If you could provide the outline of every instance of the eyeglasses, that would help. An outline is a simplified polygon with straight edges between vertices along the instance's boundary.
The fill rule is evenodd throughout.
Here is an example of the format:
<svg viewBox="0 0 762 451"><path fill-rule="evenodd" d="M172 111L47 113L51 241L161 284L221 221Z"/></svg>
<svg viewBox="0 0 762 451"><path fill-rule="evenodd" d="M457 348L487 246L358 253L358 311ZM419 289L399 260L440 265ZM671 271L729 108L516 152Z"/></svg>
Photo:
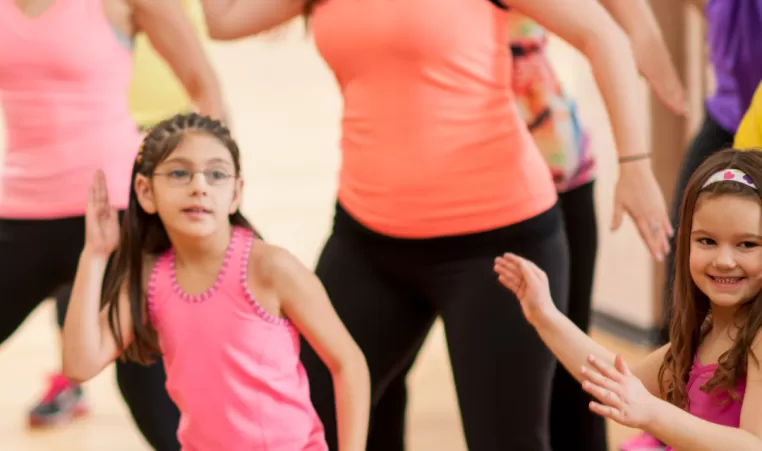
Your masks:
<svg viewBox="0 0 762 451"><path fill-rule="evenodd" d="M166 176L169 180L171 184L180 186L183 185L188 185L193 181L195 174L203 174L206 182L212 186L221 185L234 176L220 169L215 169L195 172L182 169L177 169L164 173L154 173L153 176Z"/></svg>

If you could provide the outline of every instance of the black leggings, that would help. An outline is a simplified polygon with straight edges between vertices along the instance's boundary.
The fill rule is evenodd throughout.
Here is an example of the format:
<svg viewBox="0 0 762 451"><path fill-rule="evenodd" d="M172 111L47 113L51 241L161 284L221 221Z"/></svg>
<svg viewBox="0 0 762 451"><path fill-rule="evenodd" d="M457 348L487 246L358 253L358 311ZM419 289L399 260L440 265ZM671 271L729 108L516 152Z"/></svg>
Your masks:
<svg viewBox="0 0 762 451"><path fill-rule="evenodd" d="M705 111L704 122L692 141L683 159L682 165L677 179L671 211L672 226L677 230L682 200L690 178L698 167L711 155L732 146L735 135L721 126ZM670 242L671 251L666 257L664 266L665 270L663 293L663 316L659 334L660 346L669 342L669 322L671 317L672 301L672 289L674 281L675 264L674 257L677 233L675 234Z"/></svg>
<svg viewBox="0 0 762 451"><path fill-rule="evenodd" d="M563 213L570 257L568 318L583 331L589 332L592 294L597 250L597 226L594 199L594 182L559 194L560 204ZM556 451L607 451L606 421L589 411L588 404L591 398L582 390L580 384L562 367L558 367L555 374L551 402L550 435L552 449ZM391 383L376 407L370 443L382 443L386 447L376 449L404 450L405 418L407 400L406 377L400 376Z"/></svg>
<svg viewBox="0 0 762 451"><path fill-rule="evenodd" d="M338 206L332 234L325 245L316 270L339 315L365 354L371 374L373 405L377 403L391 382L408 370L438 314L443 321L469 451L550 451L548 428L551 388L556 361L524 317L514 295L499 284L493 270L494 257L510 251L530 259L548 273L554 299L565 312L568 289L569 256L560 208L556 207L534 218L512 226L477 234L427 239L395 239L369 231ZM329 449L337 449L334 396L331 375L314 351L302 339L302 359L309 377L313 402L325 426ZM384 443L385 436L373 433L368 450L396 451L395 443Z"/></svg>
<svg viewBox="0 0 762 451"><path fill-rule="evenodd" d="M559 194L568 242L570 259L568 316L573 323L585 332L589 332L591 312L592 295L597 249L597 225L594 198L594 183L592 182L566 192ZM605 418L591 412L588 407L591 397L583 391L580 384L560 365L554 378L551 406L551 443L553 451L608 451Z"/></svg>
<svg viewBox="0 0 762 451"><path fill-rule="evenodd" d="M85 226L83 217L46 220L16 220L0 219L0 291L4 292L0 322L0 344L9 338L28 316L44 300L54 294L60 295L65 291L68 295L60 297L66 302L76 272L79 256L84 246ZM120 390L140 430L152 447L159 451L176 451L180 449L176 434L179 422L179 411L169 397L164 387L166 377L161 361L149 367L131 363L116 362L117 379Z"/></svg>

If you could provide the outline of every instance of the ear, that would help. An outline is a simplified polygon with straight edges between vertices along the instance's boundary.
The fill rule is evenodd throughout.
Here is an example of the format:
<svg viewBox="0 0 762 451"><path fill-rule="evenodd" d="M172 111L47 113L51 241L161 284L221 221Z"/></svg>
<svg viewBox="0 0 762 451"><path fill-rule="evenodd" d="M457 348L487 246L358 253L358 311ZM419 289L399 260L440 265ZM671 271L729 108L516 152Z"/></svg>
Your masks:
<svg viewBox="0 0 762 451"><path fill-rule="evenodd" d="M229 210L229 214L234 214L239 208L241 203L244 183L243 179L240 177L236 179L234 187L233 199L232 199Z"/></svg>
<svg viewBox="0 0 762 451"><path fill-rule="evenodd" d="M134 182L134 187L138 201L140 205L147 214L155 214L157 210L151 183L149 178L141 174L138 174Z"/></svg>

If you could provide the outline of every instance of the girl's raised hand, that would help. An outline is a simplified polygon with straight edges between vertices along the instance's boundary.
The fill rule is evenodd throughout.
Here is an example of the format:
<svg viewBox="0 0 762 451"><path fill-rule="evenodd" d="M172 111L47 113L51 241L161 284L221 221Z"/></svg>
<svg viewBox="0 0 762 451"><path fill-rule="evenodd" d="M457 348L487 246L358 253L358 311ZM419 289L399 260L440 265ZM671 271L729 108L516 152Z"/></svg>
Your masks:
<svg viewBox="0 0 762 451"><path fill-rule="evenodd" d="M590 402L590 410L600 415L613 420L625 426L644 430L656 417L655 411L660 400L649 392L638 378L632 374L621 355L616 355L614 367L592 356L587 359L589 366L584 366L581 371L583 379L582 385L584 390L594 396L599 402Z"/></svg>
<svg viewBox="0 0 762 451"><path fill-rule="evenodd" d="M115 250L119 243L120 229L117 210L109 203L108 192L105 175L100 169L95 174L90 188L86 211L86 248L94 252L106 255L110 255Z"/></svg>
<svg viewBox="0 0 762 451"><path fill-rule="evenodd" d="M532 262L507 252L501 257L495 259L494 269L498 276L499 281L516 295L521 305L524 315L532 325L541 317L556 309L551 297L548 281L546 274Z"/></svg>

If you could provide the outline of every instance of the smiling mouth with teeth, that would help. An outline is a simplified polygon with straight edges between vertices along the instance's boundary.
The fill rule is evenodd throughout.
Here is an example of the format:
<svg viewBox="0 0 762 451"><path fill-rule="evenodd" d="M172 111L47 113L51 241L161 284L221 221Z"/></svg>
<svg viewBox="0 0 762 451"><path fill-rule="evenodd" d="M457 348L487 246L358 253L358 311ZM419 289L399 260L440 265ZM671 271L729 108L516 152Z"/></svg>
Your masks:
<svg viewBox="0 0 762 451"><path fill-rule="evenodd" d="M745 278L743 277L722 277L708 275L710 279L719 284L727 285L731 285L739 282Z"/></svg>

